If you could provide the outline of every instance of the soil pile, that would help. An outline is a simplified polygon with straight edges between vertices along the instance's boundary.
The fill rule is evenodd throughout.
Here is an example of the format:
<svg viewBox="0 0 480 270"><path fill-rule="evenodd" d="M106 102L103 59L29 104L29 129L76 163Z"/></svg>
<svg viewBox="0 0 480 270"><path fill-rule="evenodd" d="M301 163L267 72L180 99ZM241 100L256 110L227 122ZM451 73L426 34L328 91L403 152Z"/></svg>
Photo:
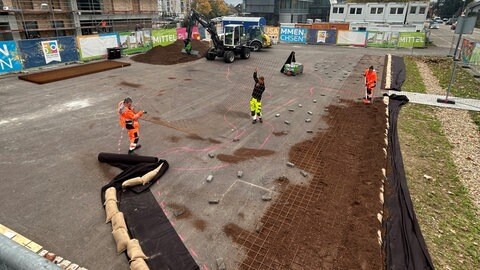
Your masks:
<svg viewBox="0 0 480 270"><path fill-rule="evenodd" d="M197 60L205 55L210 46L208 42L200 41L196 40L192 40L192 50L198 51L200 53L196 56L194 55L188 55L181 52L184 47L184 43L183 40L179 40L167 46L158 46L154 47L150 50L148 52L131 57L132 60L139 62L156 65L171 65L175 64L188 62Z"/></svg>

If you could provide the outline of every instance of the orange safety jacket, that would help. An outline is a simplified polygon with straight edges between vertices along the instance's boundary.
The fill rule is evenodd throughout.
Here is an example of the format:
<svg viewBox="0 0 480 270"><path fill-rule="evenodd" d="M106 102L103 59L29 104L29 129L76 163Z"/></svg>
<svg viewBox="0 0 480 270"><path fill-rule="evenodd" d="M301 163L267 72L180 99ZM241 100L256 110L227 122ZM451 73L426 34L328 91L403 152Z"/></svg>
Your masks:
<svg viewBox="0 0 480 270"><path fill-rule="evenodd" d="M139 126L138 118L142 116L144 112L142 111L136 112L132 109L129 109L129 108L125 106L123 101L121 101L118 105L119 123L121 126L127 129L137 129Z"/></svg>
<svg viewBox="0 0 480 270"><path fill-rule="evenodd" d="M372 89L376 86L377 76L377 72L374 70L370 71L369 69L366 69L364 74L365 78L365 84L367 88Z"/></svg>

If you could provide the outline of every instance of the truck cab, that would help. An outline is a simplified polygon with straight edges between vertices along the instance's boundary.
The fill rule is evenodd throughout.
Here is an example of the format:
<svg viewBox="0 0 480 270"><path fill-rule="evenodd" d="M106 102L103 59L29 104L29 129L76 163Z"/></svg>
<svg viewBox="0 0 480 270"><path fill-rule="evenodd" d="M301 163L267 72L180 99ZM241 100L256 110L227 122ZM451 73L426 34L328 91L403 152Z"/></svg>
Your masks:
<svg viewBox="0 0 480 270"><path fill-rule="evenodd" d="M222 18L222 23L223 27L230 24L234 24L238 25L239 24L243 25L245 32L247 36L247 40L246 42L247 46L251 47L253 51L257 51L263 48L268 47L272 45L270 37L264 33L263 28L266 24L265 18L261 17L234 17L226 16Z"/></svg>

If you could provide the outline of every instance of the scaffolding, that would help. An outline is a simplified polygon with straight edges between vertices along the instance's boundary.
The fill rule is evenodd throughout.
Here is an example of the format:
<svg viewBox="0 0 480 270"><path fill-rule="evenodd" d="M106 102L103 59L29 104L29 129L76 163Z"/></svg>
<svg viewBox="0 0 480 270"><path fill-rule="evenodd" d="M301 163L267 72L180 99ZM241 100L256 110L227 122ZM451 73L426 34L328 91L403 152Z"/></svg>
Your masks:
<svg viewBox="0 0 480 270"><path fill-rule="evenodd" d="M157 0L3 0L3 6L0 11L0 40L38 38L63 36L96 34L110 32L138 30L140 28L150 28L158 23L165 14L159 14Z"/></svg>

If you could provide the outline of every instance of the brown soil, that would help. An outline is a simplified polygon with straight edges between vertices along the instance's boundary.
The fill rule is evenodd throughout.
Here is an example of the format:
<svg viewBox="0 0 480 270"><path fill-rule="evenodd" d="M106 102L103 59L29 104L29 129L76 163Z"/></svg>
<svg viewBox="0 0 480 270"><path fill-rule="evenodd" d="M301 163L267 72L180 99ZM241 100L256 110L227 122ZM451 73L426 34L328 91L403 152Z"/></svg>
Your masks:
<svg viewBox="0 0 480 270"><path fill-rule="evenodd" d="M181 138L176 136L169 136L168 139L169 141L175 143L179 142Z"/></svg>
<svg viewBox="0 0 480 270"><path fill-rule="evenodd" d="M306 185L290 185L285 177L274 181L287 187L280 189L279 195L259 221L264 225L258 233L247 231L234 224L227 224L224 228L224 233L244 248L246 255L240 263L239 269L384 269L381 248L377 240L377 230L382 229L376 215L382 208L379 198L382 177L381 168L385 167L386 161L383 151L384 143L384 133L386 126L385 106L381 101L368 106L359 102L345 101L339 106L329 106L329 115L324 118L329 126L329 130L316 134L313 139L295 145L289 152L289 160L301 169L309 172L314 178Z"/></svg>
<svg viewBox="0 0 480 270"><path fill-rule="evenodd" d="M167 46L157 46L148 51L148 52L131 57L132 60L139 62L156 65L171 65L175 64L188 62L197 60L205 55L210 46L209 43L196 40L192 40L192 44L193 50L199 51L198 56L192 55L188 55L181 52L184 47L184 43L182 40L178 40L175 42Z"/></svg>
<svg viewBox="0 0 480 270"><path fill-rule="evenodd" d="M195 219L197 220L194 220L193 224L195 228L201 231L204 231L206 227L206 222L204 220L200 219Z"/></svg>
<svg viewBox="0 0 480 270"><path fill-rule="evenodd" d="M235 151L232 155L221 154L217 155L217 158L222 161L228 163L237 163L257 157L262 157L271 155L275 153L275 151L269 150L260 149L240 148Z"/></svg>
<svg viewBox="0 0 480 270"><path fill-rule="evenodd" d="M132 64L123 62L113 61L104 61L98 62L91 63L70 67L52 70L26 75L22 75L18 77L19 79L32 82L39 84L43 84L58 81L81 76L99 72L122 67L130 66Z"/></svg>
<svg viewBox="0 0 480 270"><path fill-rule="evenodd" d="M178 204L174 203L170 203L166 206L169 207L177 219L186 219L192 216L192 214L190 210L183 205Z"/></svg>

